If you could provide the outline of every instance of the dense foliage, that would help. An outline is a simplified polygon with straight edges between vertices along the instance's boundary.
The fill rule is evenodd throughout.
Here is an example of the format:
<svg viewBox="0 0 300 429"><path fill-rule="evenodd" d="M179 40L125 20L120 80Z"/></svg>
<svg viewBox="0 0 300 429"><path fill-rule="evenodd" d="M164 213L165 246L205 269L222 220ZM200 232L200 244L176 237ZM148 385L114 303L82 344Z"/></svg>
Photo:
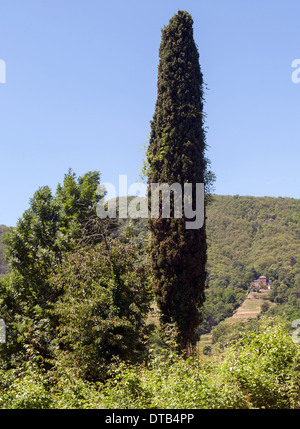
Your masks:
<svg viewBox="0 0 300 429"><path fill-rule="evenodd" d="M205 291L206 299L203 306L203 322L201 326L201 333L208 332L223 320L231 316L236 309L240 306L246 297L255 279L262 275L266 275L273 283L268 298L276 304L267 311L271 315L279 314L286 317L291 321L300 318L300 285L299 281L300 265L299 255L300 251L300 199L286 198L212 195L212 199L206 210L207 252L207 287ZM144 219L136 219L131 224L132 233L137 237L140 243L146 235L146 224Z"/></svg>
<svg viewBox="0 0 300 429"><path fill-rule="evenodd" d="M289 320L300 318L300 210L300 200L289 198L255 197L247 196L229 196L213 195L213 202L207 207L208 275L208 286L204 311L205 322L201 325L202 332L208 331L222 320L232 315L233 311L242 303L251 287L253 280L262 275L266 276L273 281L272 290L269 298L278 305L267 310L272 314L278 313L289 316Z"/></svg>
<svg viewBox="0 0 300 429"><path fill-rule="evenodd" d="M45 186L38 189L30 201L29 207L19 220L16 227L11 229L5 239L7 255L11 270L10 274L4 278L0 284L1 317L5 320L7 331L7 343L2 347L1 354L8 367L15 365L33 353L37 353L45 357L51 355L51 339L53 335L53 325L48 311L59 296L50 281L53 272L60 268L68 252L75 249L82 240L88 240L91 236L93 242L100 241L101 235L95 233L95 224L98 226L95 205L101 196L97 195L97 189L99 182L99 172L89 172L79 178L70 170L65 176L63 184L59 184L54 197L49 187Z"/></svg>
<svg viewBox="0 0 300 429"><path fill-rule="evenodd" d="M232 315L234 310L243 302L251 286L252 281L260 275L267 275L273 282L273 288L268 296L276 305L266 312L271 315L281 314L290 321L300 318L299 265L299 200L284 198L229 196L213 195L213 202L207 207L208 273L206 295L204 306L204 321L201 325L201 333L210 332L212 327L219 325L221 321ZM7 331L11 342L6 345L7 358L14 361L18 350L23 350L20 359L28 355L32 346L44 348L49 344L49 318L36 302L37 295L33 294L30 283L25 283L22 276L14 272L1 281L1 312L0 317L4 318L8 327ZM119 238L129 235L135 238L139 246L138 253L144 251L147 232L145 219L134 219L125 223L121 221L121 227L115 235ZM51 299L56 298L56 294L51 287L48 291ZM22 345L27 343L31 346L26 351ZM0 353L5 354L4 346Z"/></svg>
<svg viewBox="0 0 300 429"><path fill-rule="evenodd" d="M118 240L108 240L93 247L84 247L74 252L69 254L62 267L51 280L54 288L60 293L60 297L53 309L54 314L58 319L56 342L59 348L56 354L56 365L64 365L81 374L82 378L92 380L103 380L107 377L113 357L132 362L136 362L145 359L146 353L146 341L149 330L145 325L145 318L148 312L152 296L145 266L139 263L136 250L133 244L123 243Z"/></svg>
<svg viewBox="0 0 300 429"><path fill-rule="evenodd" d="M9 267L4 255L5 251L5 247L4 238L9 229L8 227L4 225L0 225L0 278L9 271Z"/></svg>
<svg viewBox="0 0 300 429"><path fill-rule="evenodd" d="M98 172L89 172L79 178L70 170L53 195L49 187L41 187L29 202L29 206L14 228L0 227L0 317L6 324L6 343L0 343L0 408L9 409L89 408L210 409L300 408L300 341L297 328L300 317L300 201L288 198L263 198L215 195L206 212L205 227L198 230L186 230L185 219L158 219L149 221L151 235L147 230L145 219L114 220L97 218L96 205L103 197L98 188L100 177ZM208 170L208 161L204 158L205 140L203 129L203 85L198 53L193 39L192 18L187 12L179 11L162 31L158 84L158 94L148 150L147 175L150 183L204 183L209 197L213 175ZM267 296L277 305L262 305L259 317L246 322L226 320L244 300L254 279L265 274L272 282L272 289ZM195 347L189 355L177 352L195 344L199 333L211 331L212 343L203 354ZM155 310L154 291L166 330L153 329L149 307ZM8 262L2 262L5 244ZM207 288L204 302L205 278ZM148 257L150 248L151 270Z"/></svg>
<svg viewBox="0 0 300 429"><path fill-rule="evenodd" d="M150 200L152 183L180 184L183 190L184 183L193 184L193 206L195 210L195 191L197 183L203 183L206 169L205 150L205 136L203 128L203 80L199 62L199 56L193 36L193 19L186 11L178 11L163 30L159 54L160 59L158 68L157 99L151 127L149 146L147 151L149 195ZM206 243L205 226L197 229L187 229L185 224L186 220L183 206L181 212L183 218L174 218L174 208L170 213L170 218L163 218L161 205L158 219L149 219L149 228L151 232L151 254L155 292L163 324L176 324L178 331L178 343L182 350L194 345L196 340L196 329L200 322L200 308L204 300L206 252Z"/></svg>
<svg viewBox="0 0 300 429"><path fill-rule="evenodd" d="M266 320L258 330L249 332L241 340L231 344L221 353L208 359L201 357L191 357L186 360L169 350L150 358L147 365L133 365L116 361L111 368L111 378L105 383L92 383L84 380L77 376L76 372L58 366L47 371L29 362L20 369L0 372L0 408L67 408L130 409L134 408L161 409L252 409L260 408L273 409L300 409L300 349L299 344L294 343L285 325L277 320L275 324Z"/></svg>

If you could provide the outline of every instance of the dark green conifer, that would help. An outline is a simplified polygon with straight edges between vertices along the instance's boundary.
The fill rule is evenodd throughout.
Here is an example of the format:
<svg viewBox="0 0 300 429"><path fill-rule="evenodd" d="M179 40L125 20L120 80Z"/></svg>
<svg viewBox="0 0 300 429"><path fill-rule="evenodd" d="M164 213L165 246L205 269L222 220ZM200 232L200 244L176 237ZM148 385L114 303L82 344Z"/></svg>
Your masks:
<svg viewBox="0 0 300 429"><path fill-rule="evenodd" d="M204 183L206 174L205 141L203 110L203 79L199 63L199 55L193 36L193 18L185 11L179 11L171 19L168 25L162 29L162 37L159 53L160 59L158 69L157 98L151 129L147 158L149 166L148 175L148 184L149 198L151 193L151 183L179 183L183 187L183 183L193 183L194 189L196 183ZM205 225L198 229L186 229L185 218L174 218L169 218L149 219L149 228L151 232L151 256L157 303L161 313L161 323L166 324L174 323L177 328L178 335L177 340L180 350L186 350L195 345L197 338L197 328L201 320L201 307L205 299L204 292L206 276L206 242Z"/></svg>

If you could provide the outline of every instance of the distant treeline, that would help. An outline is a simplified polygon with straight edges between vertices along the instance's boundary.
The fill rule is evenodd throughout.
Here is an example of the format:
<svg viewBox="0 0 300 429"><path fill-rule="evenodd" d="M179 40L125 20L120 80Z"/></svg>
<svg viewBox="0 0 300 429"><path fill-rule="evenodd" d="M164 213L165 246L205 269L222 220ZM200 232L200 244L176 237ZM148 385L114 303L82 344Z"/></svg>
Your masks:
<svg viewBox="0 0 300 429"><path fill-rule="evenodd" d="M274 283L270 298L279 305L269 310L271 312L279 312L287 316L292 320L300 317L300 200L289 198L214 195L212 203L208 206L206 223L208 246L208 252L206 301L204 307L204 321L201 326L201 332L207 332L221 321L232 315L234 310L244 301L254 279L261 275L267 276ZM147 233L147 219L120 220L120 229L123 233L125 228L129 229L131 234L136 235L141 245ZM4 235L9 228L1 224L0 229L0 274L4 274L9 270L3 256L4 246L2 240Z"/></svg>
<svg viewBox="0 0 300 429"><path fill-rule="evenodd" d="M274 282L270 299L279 304L268 311L279 312L292 319L300 318L300 199L244 196L226 196L214 195L213 202L208 206L207 213L208 265L207 297L204 311L205 319L201 329L205 332L225 318L231 316L234 309L241 304L249 290L254 279L261 275L265 275Z"/></svg>
<svg viewBox="0 0 300 429"><path fill-rule="evenodd" d="M213 195L212 202L207 206L206 221L208 251L206 301L204 305L203 316L204 320L201 326L201 333L207 332L221 321L232 315L234 310L244 301L254 280L263 274L273 281L273 288L269 298L279 305L269 310L269 312L278 312L292 320L300 317L300 199L266 197ZM121 230L130 225L131 232L135 234L140 244L145 236L147 219L136 219L121 223Z"/></svg>

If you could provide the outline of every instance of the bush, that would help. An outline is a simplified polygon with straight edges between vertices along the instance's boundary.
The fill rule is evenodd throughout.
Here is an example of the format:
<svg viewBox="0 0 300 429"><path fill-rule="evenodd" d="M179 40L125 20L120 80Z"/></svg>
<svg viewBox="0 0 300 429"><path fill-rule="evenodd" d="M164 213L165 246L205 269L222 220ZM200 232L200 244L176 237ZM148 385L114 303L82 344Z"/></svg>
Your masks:
<svg viewBox="0 0 300 429"><path fill-rule="evenodd" d="M24 370L12 370L0 373L1 383L0 381L1 389L0 408L19 409L30 409L51 408L52 402L52 397L47 388L47 382L41 371L35 370L31 367L29 367Z"/></svg>
<svg viewBox="0 0 300 429"><path fill-rule="evenodd" d="M53 313L58 320L58 329L57 342L58 346L57 357L64 366L75 370L79 370L82 378L92 380L105 380L108 373L109 363L114 355L131 362L137 362L144 358L146 350L147 329L145 325L145 319L149 308L151 296L148 286L147 272L141 265L136 262L136 255L133 245L120 243L116 240L109 243L109 248L103 243L93 248L83 248L69 255L62 268L53 279L54 285L63 295L55 305Z"/></svg>
<svg viewBox="0 0 300 429"><path fill-rule="evenodd" d="M0 373L0 409L72 409L95 408L101 408L101 395L98 391L97 385L89 383L79 378L70 370L54 368L52 371L44 371L34 364L30 364L19 370L12 370Z"/></svg>
<svg viewBox="0 0 300 429"><path fill-rule="evenodd" d="M12 370L0 373L0 408L66 408L143 409L209 409L300 408L300 346L293 341L283 324L266 325L265 321L258 332L248 332L240 339L226 348L224 352L208 357L195 356L185 359L168 349L164 348L149 357L147 364L129 364L115 357L109 366L109 378L103 382L87 382L80 377L80 371L64 367L57 360L52 370L44 371L40 369L42 365L36 366L29 364L20 370Z"/></svg>
<svg viewBox="0 0 300 429"><path fill-rule="evenodd" d="M300 408L300 377L299 373L300 365L300 350L299 345L295 344L290 335L282 324L275 324L265 328L261 328L259 333L252 332L245 335L238 343L234 345L227 351L223 366L224 371L228 371L233 382L238 382L241 388L250 396L252 405L257 408Z"/></svg>

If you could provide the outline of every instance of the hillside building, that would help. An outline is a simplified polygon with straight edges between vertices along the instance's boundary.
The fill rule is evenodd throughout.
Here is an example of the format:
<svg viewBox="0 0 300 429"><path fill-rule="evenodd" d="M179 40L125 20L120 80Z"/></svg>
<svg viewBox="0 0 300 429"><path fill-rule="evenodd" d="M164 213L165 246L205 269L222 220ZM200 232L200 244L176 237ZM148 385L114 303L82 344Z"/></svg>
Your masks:
<svg viewBox="0 0 300 429"><path fill-rule="evenodd" d="M260 276L258 279L254 280L254 282L253 289L255 290L259 288L266 289L264 290L269 290L271 289L272 281L267 279L267 277L265 276Z"/></svg>

